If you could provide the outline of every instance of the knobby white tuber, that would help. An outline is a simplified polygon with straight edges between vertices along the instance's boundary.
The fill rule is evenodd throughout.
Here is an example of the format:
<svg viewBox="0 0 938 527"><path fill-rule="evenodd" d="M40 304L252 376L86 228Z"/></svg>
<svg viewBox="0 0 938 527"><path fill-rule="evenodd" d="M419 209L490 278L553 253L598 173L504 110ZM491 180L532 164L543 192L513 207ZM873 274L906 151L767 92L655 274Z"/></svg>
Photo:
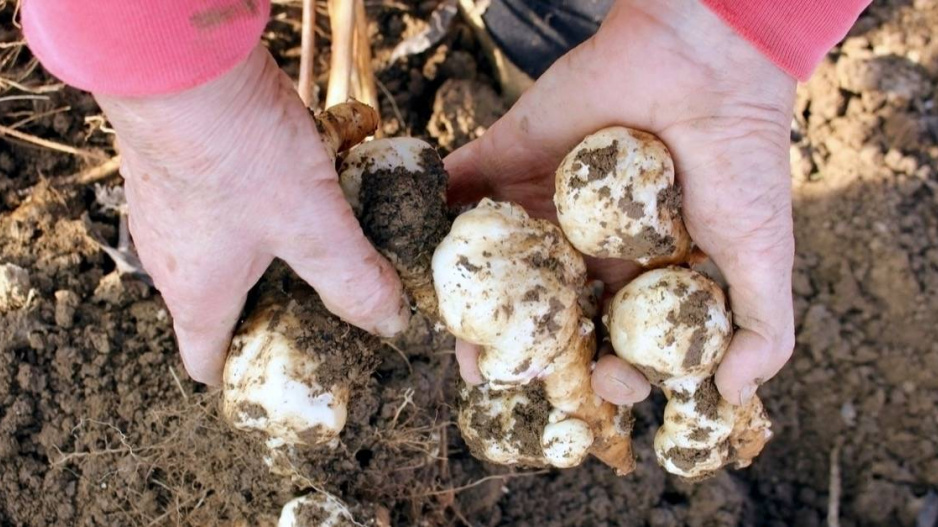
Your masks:
<svg viewBox="0 0 938 527"><path fill-rule="evenodd" d="M582 253L600 258L616 258L635 261L646 267L682 262L690 253L691 241L680 215L681 195L675 183L674 165L667 147L651 134L623 127L609 127L588 136L567 155L557 170L554 200L560 225L570 242Z"/></svg>
<svg viewBox="0 0 938 527"><path fill-rule="evenodd" d="M576 466L591 452L622 474L632 471L630 418L621 416L617 408L603 401L591 390L590 367L595 348L593 323L584 316L578 300L587 285L585 262L556 226L544 220L531 219L520 206L485 199L473 209L460 215L433 256L433 281L439 301L439 313L447 328L457 337L482 346L478 367L486 383L480 387L462 386L458 421L464 438L477 456L501 464Z"/></svg>
<svg viewBox="0 0 938 527"><path fill-rule="evenodd" d="M283 507L278 523L278 527L353 527L358 525L348 507L337 498L320 492L317 492L296 498L290 501Z"/></svg>
<svg viewBox="0 0 938 527"><path fill-rule="evenodd" d="M668 398L663 424L656 433L655 448L659 463L670 472L691 479L703 478L732 462L739 468L749 465L772 435L769 421L757 396L746 405L734 406L721 398L712 378L732 338L732 323L723 292L716 283L700 273L682 267L667 267L642 274L618 292L611 302L606 319L611 341L617 355L635 366L654 384L662 388Z"/></svg>
<svg viewBox="0 0 938 527"><path fill-rule="evenodd" d="M370 141L351 150L341 166L340 181L368 239L393 263L418 310L465 339L470 324L482 331L507 325L503 334L491 337L501 342L501 348L493 346L481 363L493 389L462 387L463 407L459 418L465 436L478 454L495 462L561 466L577 465L591 451L624 473L633 468L628 430L631 420L591 392L588 370L593 353L593 325L581 312L577 301L586 287L585 268L582 258L564 239L559 229L546 222L532 220L517 206L487 201L451 222L445 202L447 177L436 150L418 139L400 138ZM451 284L444 270L471 272L474 264L468 258L496 268L474 276L476 283ZM455 254L449 248L466 241L478 254ZM471 440L486 422L490 438L484 442ZM461 331L453 327L458 316L466 319ZM499 289L500 285L514 282L515 289ZM470 240L492 236L480 245ZM469 303L468 313L453 315ZM470 340L485 339L476 334Z"/></svg>
<svg viewBox="0 0 938 527"><path fill-rule="evenodd" d="M330 314L313 290L278 261L265 275L256 291L257 301L233 338L224 371L223 411L227 419L238 429L263 432L271 448L295 445L313 446L328 443L336 438L345 425L351 387L366 384L371 369L378 363L374 351L380 346L377 338L347 324Z"/></svg>
<svg viewBox="0 0 938 527"><path fill-rule="evenodd" d="M556 173L555 203L561 228L577 250L592 256L636 261L647 269L666 267L642 274L614 296L605 319L615 353L642 371L651 382L661 387L669 399L663 423L656 436L655 445L658 462L670 472L689 478L702 478L732 462L738 467L747 466L771 436L770 425L758 397L743 407L734 407L720 397L712 377L732 337L731 318L722 289L704 275L670 264L683 264L689 260L692 242L680 214L681 193L675 182L674 165L667 147L652 134L623 127L608 127L588 136L566 156Z"/></svg>

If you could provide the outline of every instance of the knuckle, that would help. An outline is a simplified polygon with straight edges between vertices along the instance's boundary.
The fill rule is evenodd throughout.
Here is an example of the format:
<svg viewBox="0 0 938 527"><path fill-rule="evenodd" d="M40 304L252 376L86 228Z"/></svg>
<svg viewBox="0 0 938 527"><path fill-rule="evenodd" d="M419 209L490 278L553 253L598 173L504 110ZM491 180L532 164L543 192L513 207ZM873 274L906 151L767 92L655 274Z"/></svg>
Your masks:
<svg viewBox="0 0 938 527"><path fill-rule="evenodd" d="M372 322L377 318L382 318L386 313L397 310L401 301L402 293L399 282L393 281L387 276L393 272L385 265L378 261L372 261L368 268L357 274L348 276L342 281L338 290L340 295L345 295L347 291L353 291L357 293L348 297L341 309L346 318L355 323L365 324Z"/></svg>

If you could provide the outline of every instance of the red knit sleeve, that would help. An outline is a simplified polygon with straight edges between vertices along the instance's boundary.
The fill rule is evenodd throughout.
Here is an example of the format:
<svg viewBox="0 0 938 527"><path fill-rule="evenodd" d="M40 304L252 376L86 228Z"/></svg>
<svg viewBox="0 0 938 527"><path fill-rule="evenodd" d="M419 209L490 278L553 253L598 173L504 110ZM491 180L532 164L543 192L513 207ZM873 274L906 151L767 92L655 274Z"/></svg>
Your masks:
<svg viewBox="0 0 938 527"><path fill-rule="evenodd" d="M196 86L222 74L244 59L258 43L269 16L269 0L23 0L22 21L28 46L47 70L67 84L92 92L122 96L140 96L172 93Z"/></svg>
<svg viewBox="0 0 938 527"><path fill-rule="evenodd" d="M844 37L871 0L702 0L704 4L783 69L799 80L807 80L828 51Z"/></svg>

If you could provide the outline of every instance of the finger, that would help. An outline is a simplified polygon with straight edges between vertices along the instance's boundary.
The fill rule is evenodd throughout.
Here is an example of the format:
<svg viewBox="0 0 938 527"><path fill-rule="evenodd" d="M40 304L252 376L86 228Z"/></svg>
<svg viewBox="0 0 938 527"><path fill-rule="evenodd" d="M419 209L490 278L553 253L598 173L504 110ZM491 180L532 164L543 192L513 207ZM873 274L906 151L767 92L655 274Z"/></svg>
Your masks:
<svg viewBox="0 0 938 527"><path fill-rule="evenodd" d="M592 388L600 397L609 402L616 405L635 404L647 398L651 392L651 387L647 379L639 372L625 361L614 355L605 355L598 360L592 374Z"/></svg>
<svg viewBox="0 0 938 527"><path fill-rule="evenodd" d="M301 199L306 201L286 209L291 211L289 219L285 220L287 233L277 235L274 250L295 272L315 289L329 310L347 322L374 334L391 337L407 329L411 310L405 301L401 281L391 265L369 243L335 180L319 181L310 179Z"/></svg>
<svg viewBox="0 0 938 527"><path fill-rule="evenodd" d="M639 264L616 259L603 259L591 257L586 257L586 262L591 276L602 281L606 287L606 294L611 296L642 272L642 268Z"/></svg>
<svg viewBox="0 0 938 527"><path fill-rule="evenodd" d="M173 318L174 329L180 353L187 372L193 380L212 386L221 385L224 365L233 331L244 306L248 292L257 281L270 262L270 257L219 259L210 254L191 255L195 258L178 264L176 271L154 275L154 283L160 291ZM221 241L216 241L219 247L226 245Z"/></svg>
<svg viewBox="0 0 938 527"><path fill-rule="evenodd" d="M764 251L742 252L729 262L717 260L727 279L735 324L739 327L716 374L716 384L723 397L732 404L744 404L751 398L760 384L775 376L790 358L794 345L794 320L791 287L791 271L793 263L793 243L789 230L776 245Z"/></svg>
<svg viewBox="0 0 938 527"><path fill-rule="evenodd" d="M467 384L472 385L482 384L484 380L481 374L478 364L478 360L480 353L480 348L473 344L457 339L455 345L455 354L461 377Z"/></svg>

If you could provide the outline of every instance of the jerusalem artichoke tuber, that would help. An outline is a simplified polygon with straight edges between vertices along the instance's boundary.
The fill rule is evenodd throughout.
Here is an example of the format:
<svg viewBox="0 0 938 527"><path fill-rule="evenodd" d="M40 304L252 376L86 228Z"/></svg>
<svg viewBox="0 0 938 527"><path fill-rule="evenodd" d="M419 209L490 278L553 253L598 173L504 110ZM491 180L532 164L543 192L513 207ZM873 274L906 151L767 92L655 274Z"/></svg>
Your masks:
<svg viewBox="0 0 938 527"><path fill-rule="evenodd" d="M340 181L347 200L351 204L368 239L392 264L400 276L405 289L418 310L435 320L437 319L437 301L431 280L430 262L434 249L447 233L451 222L446 206L447 176L438 152L427 143L415 138L395 138L370 141L352 149L346 157L339 171Z"/></svg>
<svg viewBox="0 0 938 527"><path fill-rule="evenodd" d="M528 218L520 207L485 200L474 209L459 216L452 225L445 203L447 177L436 150L418 139L396 138L368 142L351 150L343 163L339 176L347 198L358 215L366 236L393 263L417 309L460 336L495 328L491 339L501 340L501 348L493 346L483 363L491 386L480 388L462 387L459 422L467 442L479 456L500 463L564 466L577 465L590 450L623 473L630 471L633 464L627 430L623 432L617 423L628 423L613 406L603 402L590 390L589 367L594 351L592 322L583 317L577 300L587 285L582 257L564 240L561 231L548 223ZM473 259L493 267L460 284L456 273L473 271ZM464 316L464 329L455 329L456 318ZM479 254L459 253L470 244ZM537 389L546 390L546 398L534 396ZM485 431L476 426L483 422L491 425ZM470 340L485 339L480 333Z"/></svg>
<svg viewBox="0 0 938 527"><path fill-rule="evenodd" d="M351 527L359 525L354 519L347 506L335 497L319 492L305 495L295 498L287 503L283 508L278 523L278 527Z"/></svg>
<svg viewBox="0 0 938 527"><path fill-rule="evenodd" d="M717 284L700 273L680 267L669 267L644 273L618 292L611 302L606 320L612 344L617 354L644 373L649 380L663 389L669 400L664 412L664 421L655 437L655 449L659 463L672 473L691 479L702 478L731 463L739 467L747 466L771 437L770 425L759 398L754 396L748 404L736 407L721 398L713 381L713 375L729 344L732 334L731 314L727 310L724 294Z"/></svg>
<svg viewBox="0 0 938 527"><path fill-rule="evenodd" d="M680 216L681 196L675 181L674 165L667 147L652 134L623 127L609 127L588 136L567 155L557 170L554 200L560 225L571 243L581 252L591 256L636 261L647 268L684 261L691 248L691 241Z"/></svg>
<svg viewBox="0 0 938 527"><path fill-rule="evenodd" d="M482 346L478 367L487 384L480 387L462 387L459 426L475 454L494 462L569 467L580 463L587 452L592 452L623 475L633 469L629 431L620 429L617 409L594 394L590 382L590 365L594 352L594 325L583 315L578 299L587 284L585 262L552 223L530 218L519 205L483 200L477 207L459 216L433 256L433 281L439 301L440 315L447 328L456 336ZM543 404L534 394L543 389ZM564 430L572 435L560 437Z"/></svg>
<svg viewBox="0 0 938 527"><path fill-rule="evenodd" d="M327 310L313 289L300 279L283 262L275 262L267 271L252 292L253 299L246 310L244 322L237 328L230 347L223 374L222 410L227 420L237 429L262 432L271 448L298 445L314 446L332 442L344 427L350 391L357 385L364 384L377 362L375 352L380 346L377 338L342 321ZM326 150L333 155L371 135L377 125L377 113L369 107L353 101L330 109L318 115L316 121Z"/></svg>

